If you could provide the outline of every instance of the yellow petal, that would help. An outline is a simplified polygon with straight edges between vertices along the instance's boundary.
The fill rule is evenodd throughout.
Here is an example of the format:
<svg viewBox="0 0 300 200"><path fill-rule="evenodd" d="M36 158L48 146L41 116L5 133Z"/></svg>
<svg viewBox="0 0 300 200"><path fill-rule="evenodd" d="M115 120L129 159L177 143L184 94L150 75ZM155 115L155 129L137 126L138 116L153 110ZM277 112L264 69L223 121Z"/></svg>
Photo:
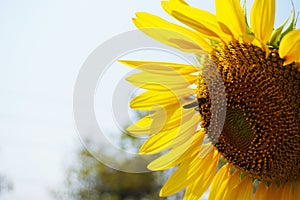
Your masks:
<svg viewBox="0 0 300 200"><path fill-rule="evenodd" d="M220 169L214 178L211 185L209 195L208 200L216 200L218 194L224 192L220 190L222 183L228 178L230 174L231 166L227 163Z"/></svg>
<svg viewBox="0 0 300 200"><path fill-rule="evenodd" d="M185 89L165 92L147 91L135 97L131 100L130 105L133 109L140 110L155 110L155 108L160 107L165 107L169 105L180 104L181 100L182 101L193 94L193 89L189 88L183 88Z"/></svg>
<svg viewBox="0 0 300 200"><path fill-rule="evenodd" d="M281 199L284 200L293 200L293 187L292 183L293 185L292 181L291 181L287 183L283 186L280 187L284 187L283 188L281 192Z"/></svg>
<svg viewBox="0 0 300 200"><path fill-rule="evenodd" d="M242 41L245 42L250 43L256 46L261 48L261 49L265 51L265 57L267 58L269 56L270 50L266 43L265 43L257 38L253 37L255 36L249 35L244 35L242 36L241 37Z"/></svg>
<svg viewBox="0 0 300 200"><path fill-rule="evenodd" d="M203 166L199 166L199 170L197 179L190 185L187 187L183 200L199 200L199 199L204 193L208 188L212 181L215 175L215 174L219 159L219 154L216 152L211 151L211 153L207 155L206 160L203 160ZM210 159L210 154L213 154L213 158L209 160L208 159L209 157ZM207 159L207 163L204 163Z"/></svg>
<svg viewBox="0 0 300 200"><path fill-rule="evenodd" d="M179 124L180 126L180 120L184 121L188 115L188 117L190 117L189 113L181 111L183 110L179 108L171 105L166 107L156 109L155 112L141 119L127 128L127 131L133 134L155 134L166 129L171 130L178 127Z"/></svg>
<svg viewBox="0 0 300 200"><path fill-rule="evenodd" d="M148 170L149 169L153 171L160 170L170 163L173 163L190 147L193 140L193 137L190 137L187 141L180 145L174 148L167 153L163 155L157 159L148 166Z"/></svg>
<svg viewBox="0 0 300 200"><path fill-rule="evenodd" d="M191 162L193 158L188 158L182 163L181 164L169 178L162 188L161 187L160 194L158 194L162 197L165 196L169 196L176 193L186 187L186 179L190 166L190 162Z"/></svg>
<svg viewBox="0 0 300 200"><path fill-rule="evenodd" d="M185 122L192 117L195 113L195 111L185 109L181 109L180 107L173 105L169 105L167 106L162 108L161 106L154 110L156 111L144 117L135 123L131 125L127 128L127 131L133 134L156 134L160 132L168 130L171 131L172 129L179 128L177 127L181 125L180 124Z"/></svg>
<svg viewBox="0 0 300 200"><path fill-rule="evenodd" d="M126 130L131 133L134 134L150 134L149 131L151 127L152 121L153 121L151 117L150 116L146 116L144 117L135 123L129 126Z"/></svg>
<svg viewBox="0 0 300 200"><path fill-rule="evenodd" d="M298 180L297 179L294 189L293 194L294 200L296 200L300 199L300 181Z"/></svg>
<svg viewBox="0 0 300 200"><path fill-rule="evenodd" d="M287 65L299 59L300 59L300 29L296 29L298 30L294 30L286 34L281 41L279 47L279 53L280 57L284 59L284 65Z"/></svg>
<svg viewBox="0 0 300 200"><path fill-rule="evenodd" d="M157 74L146 72L143 72L139 73L133 74L127 77L126 80L130 82L132 84L140 88L143 88L148 90L159 91L167 91L172 92L170 91L180 90L188 87L192 84L196 82L197 78L197 76L193 75L185 75L175 74L165 75Z"/></svg>
<svg viewBox="0 0 300 200"><path fill-rule="evenodd" d="M239 185L240 181L240 173L237 169L233 174L231 174L229 178L223 183L220 190L224 190L223 196L218 196L219 199L229 200L230 199L235 199L236 195L237 195L237 191L233 189Z"/></svg>
<svg viewBox="0 0 300 200"><path fill-rule="evenodd" d="M182 109L181 107L171 106L173 105L166 107L158 109L152 114L151 113L150 117L152 120L151 126L149 126L149 129L144 129L144 133L149 134L157 134L160 132L167 131L171 131L174 129L178 129L179 126L184 123L188 121L192 118L192 116L196 114L198 115L199 114L192 110Z"/></svg>
<svg viewBox="0 0 300 200"><path fill-rule="evenodd" d="M276 184L277 183L272 183L268 188L265 198L267 199L271 199L278 200L278 196L279 198L278 193L279 189Z"/></svg>
<svg viewBox="0 0 300 200"><path fill-rule="evenodd" d="M160 131L165 131L169 130L170 131L173 129L177 128L183 124L184 123L190 121L190 120L195 114L198 115L198 113L193 110L184 109L181 107L177 108L173 106L172 106L159 110L159 112L155 112L151 118L153 118L153 122L151 126L151 129L159 129L155 126L158 124L163 124L163 125Z"/></svg>
<svg viewBox="0 0 300 200"><path fill-rule="evenodd" d="M197 155L197 154L192 158L183 162L169 178L161 190L160 195L161 196L168 196L173 194L176 193L181 190L185 187L194 182L201 177L206 178L207 174L215 173L215 169L212 168L217 165L217 161L216 158L220 158L215 155L214 157L214 152L209 153L206 157L201 159ZM203 179L203 181L207 181L205 180Z"/></svg>
<svg viewBox="0 0 300 200"><path fill-rule="evenodd" d="M207 42L207 41L200 36L195 32L183 27L166 21L154 15L148 13L142 12L136 13L137 17L133 21L138 28L146 34L151 37L163 43L168 45L179 49L186 52L193 53L202 54L207 52L211 52L212 48Z"/></svg>
<svg viewBox="0 0 300 200"><path fill-rule="evenodd" d="M255 197L254 200L265 200L266 198L267 193L267 189L268 189L265 183L263 182L264 183L260 183L255 193Z"/></svg>
<svg viewBox="0 0 300 200"><path fill-rule="evenodd" d="M212 151L214 150L214 145L213 147L212 143L205 143L207 144L203 144L201 147L201 151L199 153L199 158L202 158L207 156L207 154L208 154Z"/></svg>
<svg viewBox="0 0 300 200"><path fill-rule="evenodd" d="M252 200L253 191L253 187L252 180L248 175L247 177L245 177L242 181L235 189L237 191L236 200ZM232 199L234 198L229 198Z"/></svg>
<svg viewBox="0 0 300 200"><path fill-rule="evenodd" d="M165 62L148 61L128 60L119 60L119 62L120 62L131 67L136 68L140 70L156 74L168 75L177 74L175 73L185 75L198 71L196 67L192 65L184 64L173 63Z"/></svg>
<svg viewBox="0 0 300 200"><path fill-rule="evenodd" d="M275 15L275 0L255 0L252 6L252 7L250 15L250 21L251 27L254 33L255 37L257 37L257 38L265 43L270 39L273 30Z"/></svg>
<svg viewBox="0 0 300 200"><path fill-rule="evenodd" d="M168 127L169 130L173 129L177 127L179 123L178 121L182 119L186 119L184 117L184 113L181 118L181 113L182 112L178 113L179 108L171 105L166 107L156 109L155 112L150 114L151 115L146 116L138 121L127 128L127 131L133 134L154 134L164 130L164 127Z"/></svg>
<svg viewBox="0 0 300 200"><path fill-rule="evenodd" d="M204 137L205 132L202 129L197 132L193 138L192 136L192 144L189 140L183 144L179 146L174 148L165 154L153 161L147 166L148 168L149 169L154 171L159 170L164 170L175 166L187 158L195 153L195 151L199 152L200 148L200 144L201 144Z"/></svg>
<svg viewBox="0 0 300 200"><path fill-rule="evenodd" d="M172 0L168 1L163 1L162 3L162 7L171 15L180 21L189 26L200 33L205 37L212 40L216 41L220 41L220 37L223 40L227 41L231 40L232 36L228 35L222 31L219 25L215 15L212 14L206 11L191 7L181 1L177 0Z"/></svg>
<svg viewBox="0 0 300 200"><path fill-rule="evenodd" d="M189 121L182 123L180 127L176 129L163 131L157 134L153 135L144 143L140 149L140 153L145 154L155 154L172 147L175 147L187 141L195 134L199 121L199 117L197 114L191 117Z"/></svg>
<svg viewBox="0 0 300 200"><path fill-rule="evenodd" d="M299 70L300 68L300 59L297 59L295 63L295 64L298 68Z"/></svg>
<svg viewBox="0 0 300 200"><path fill-rule="evenodd" d="M241 9L240 1L238 0L216 0L215 2L217 19L229 28L229 29L234 35L236 39L239 38L240 35L244 35L246 32L246 26L245 15L242 8Z"/></svg>

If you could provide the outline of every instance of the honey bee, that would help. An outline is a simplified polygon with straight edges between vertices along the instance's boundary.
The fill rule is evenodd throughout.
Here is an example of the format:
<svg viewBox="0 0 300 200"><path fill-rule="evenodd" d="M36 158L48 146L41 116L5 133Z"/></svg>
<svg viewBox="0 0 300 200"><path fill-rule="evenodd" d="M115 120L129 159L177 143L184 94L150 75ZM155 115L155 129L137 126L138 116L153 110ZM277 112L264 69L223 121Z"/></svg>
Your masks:
<svg viewBox="0 0 300 200"><path fill-rule="evenodd" d="M198 98L196 103L196 101L189 104L184 105L183 108L185 109L194 108L195 110L200 112L201 115L201 105L206 104L208 100L205 98L199 98Z"/></svg>

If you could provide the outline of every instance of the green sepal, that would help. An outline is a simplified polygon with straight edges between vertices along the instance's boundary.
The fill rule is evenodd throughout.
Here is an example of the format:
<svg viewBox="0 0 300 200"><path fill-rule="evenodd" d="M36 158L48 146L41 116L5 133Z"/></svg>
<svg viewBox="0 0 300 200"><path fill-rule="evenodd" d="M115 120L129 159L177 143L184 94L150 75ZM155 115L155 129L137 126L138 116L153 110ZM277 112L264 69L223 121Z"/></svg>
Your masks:
<svg viewBox="0 0 300 200"><path fill-rule="evenodd" d="M243 10L245 15L244 18L245 16L246 29L246 33L249 35L253 35L254 37L254 33L253 33L251 28L250 27L248 22L247 15L246 2L247 4L246 0L244 0L243 5Z"/></svg>
<svg viewBox="0 0 300 200"><path fill-rule="evenodd" d="M295 16L296 16L295 12L295 8L293 2L292 5L293 8L292 13L292 19L290 24L287 28L280 36L279 42L280 44L281 39L288 33L293 30L295 30L296 25L295 20L296 19Z"/></svg>
<svg viewBox="0 0 300 200"><path fill-rule="evenodd" d="M269 45L270 45L275 48L279 48L279 45L282 38L289 32L295 29L295 8L293 2L292 5L292 13L290 17L280 26L277 29L273 30L273 32L270 40L269 41ZM286 30L282 33L283 28L285 27L287 23L290 19L291 18L292 18L290 23Z"/></svg>
<svg viewBox="0 0 300 200"><path fill-rule="evenodd" d="M240 180L242 180L248 175L245 173L241 172L240 175Z"/></svg>
<svg viewBox="0 0 300 200"><path fill-rule="evenodd" d="M272 46L272 47L277 48L279 47L279 43L281 39L281 34L283 29L286 25L290 18L289 16L284 23L277 28L273 30L272 35L268 43Z"/></svg>

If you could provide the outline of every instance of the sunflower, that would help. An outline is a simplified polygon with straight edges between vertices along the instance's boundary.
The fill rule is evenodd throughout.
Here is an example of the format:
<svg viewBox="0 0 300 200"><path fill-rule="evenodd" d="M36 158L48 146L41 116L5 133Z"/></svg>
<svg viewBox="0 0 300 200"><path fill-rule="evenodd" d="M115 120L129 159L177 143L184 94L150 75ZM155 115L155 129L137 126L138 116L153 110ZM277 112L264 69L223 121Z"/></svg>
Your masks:
<svg viewBox="0 0 300 200"><path fill-rule="evenodd" d="M150 163L147 167L152 170L164 170L175 167L175 171L165 183L160 192L160 196L169 196L185 189L184 199L199 199L209 187L209 200L230 199L252 200L265 199L300 199L300 97L300 29L295 28L295 11L293 10L291 17L274 30L275 0L254 0L250 13L249 24L246 14L246 9L241 6L239 0L215 0L216 15L191 6L183 0L168 0L161 3L165 11L185 25L176 25L150 13L139 12L133 21L140 30L156 40L186 52L195 54L199 61L197 65L182 64L166 62L122 60L122 63L142 71L127 77L128 81L146 91L132 99L130 105L133 109L150 111L151 113L127 128L132 134L150 134L150 136L140 149L141 154L165 153Z"/></svg>

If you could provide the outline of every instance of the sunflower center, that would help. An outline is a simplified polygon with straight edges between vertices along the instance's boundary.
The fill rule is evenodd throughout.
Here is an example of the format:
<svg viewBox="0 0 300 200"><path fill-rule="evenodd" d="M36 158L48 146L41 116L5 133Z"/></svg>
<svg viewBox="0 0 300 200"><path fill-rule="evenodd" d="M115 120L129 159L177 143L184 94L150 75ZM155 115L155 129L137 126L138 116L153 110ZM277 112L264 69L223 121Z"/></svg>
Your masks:
<svg viewBox="0 0 300 200"><path fill-rule="evenodd" d="M300 73L295 64L283 66L283 61L279 56L277 50L272 49L267 59L265 53L261 48L248 44L233 42L227 45L216 47L211 57L217 66L221 74L225 87L227 108L225 122L220 135L208 131L208 137L212 140L214 145L227 161L254 178L263 181L278 182L280 183L297 178L299 174L300 164L300 97ZM211 121L212 106L209 96L208 89L201 78L198 83L198 99L202 99L199 103L199 109L201 117L201 126L207 129L217 122Z"/></svg>
<svg viewBox="0 0 300 200"><path fill-rule="evenodd" d="M224 122L223 132L224 136L231 142L229 143L233 143L240 149L245 149L249 147L255 135L253 133L251 129L251 127L246 118L243 114L241 110L237 109L233 109L230 107L227 108L225 123Z"/></svg>

